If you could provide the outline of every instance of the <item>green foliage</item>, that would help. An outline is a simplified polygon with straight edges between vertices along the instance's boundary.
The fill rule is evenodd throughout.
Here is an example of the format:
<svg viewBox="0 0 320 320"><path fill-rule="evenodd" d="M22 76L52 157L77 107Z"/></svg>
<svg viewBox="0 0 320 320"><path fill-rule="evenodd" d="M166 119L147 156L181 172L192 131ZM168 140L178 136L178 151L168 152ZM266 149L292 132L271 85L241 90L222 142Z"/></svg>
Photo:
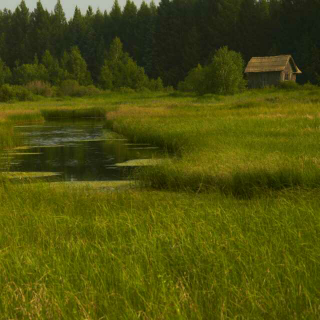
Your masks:
<svg viewBox="0 0 320 320"><path fill-rule="evenodd" d="M244 89L246 84L245 80L243 78L244 66L244 62L242 58L240 53L236 53L235 51L229 51L227 47L222 47L224 48L219 49L214 56L212 63L208 66L207 73L205 76L208 83L210 83L209 78L213 80L212 85L213 83L212 90L209 87L208 90L209 91L221 94L233 94L238 92Z"/></svg>
<svg viewBox="0 0 320 320"><path fill-rule="evenodd" d="M287 90L298 90L300 88L299 84L294 81L281 81L278 86L280 89Z"/></svg>
<svg viewBox="0 0 320 320"><path fill-rule="evenodd" d="M55 59L51 54L49 50L46 50L42 58L42 63L46 68L48 72L48 77L51 84L56 85L60 84L66 77L66 71L61 68L60 67L58 59Z"/></svg>
<svg viewBox="0 0 320 320"><path fill-rule="evenodd" d="M156 92L157 91L163 91L164 89L163 82L161 78L159 77L156 79L150 79L146 84L146 88L147 88L152 91Z"/></svg>
<svg viewBox="0 0 320 320"><path fill-rule="evenodd" d="M48 71L44 65L42 64L35 63L33 64L24 64L15 68L13 72L13 79L15 84L24 85L33 81L48 81L49 79L49 75Z"/></svg>
<svg viewBox="0 0 320 320"><path fill-rule="evenodd" d="M81 86L76 80L72 80L68 79L70 80L63 80L58 90L58 95L62 96L79 97L85 96L96 95L100 93L100 90L93 86L94 85L85 86Z"/></svg>
<svg viewBox="0 0 320 320"><path fill-rule="evenodd" d="M244 62L240 54L230 50L226 47L221 47L216 53L213 58L211 63L205 67L199 65L195 68L191 70L185 80L179 84L178 88L182 91L193 91L199 94L215 93L216 94L233 94L243 90L245 87L246 83L243 78Z"/></svg>
<svg viewBox="0 0 320 320"><path fill-rule="evenodd" d="M133 89L138 89L142 87L147 83L148 79L144 72L144 69L138 66L128 54L123 51L123 47L122 43L119 38L115 38L111 44L108 54L101 71L100 76L100 86L105 89L118 89L122 87L125 87Z"/></svg>
<svg viewBox="0 0 320 320"><path fill-rule="evenodd" d="M67 71L67 78L74 80L75 80L81 85L87 85L92 84L92 81L90 73L87 69L87 64L86 62L81 55L81 53L78 47L73 47L70 52L70 53L65 52L61 63L63 69Z"/></svg>
<svg viewBox="0 0 320 320"><path fill-rule="evenodd" d="M0 86L6 83L10 83L12 78L12 74L10 70L6 65L0 58Z"/></svg>
<svg viewBox="0 0 320 320"><path fill-rule="evenodd" d="M33 81L28 83L25 87L31 92L36 95L40 95L46 97L50 97L54 96L55 93L52 87L48 83L41 81L37 80L39 81Z"/></svg>
<svg viewBox="0 0 320 320"><path fill-rule="evenodd" d="M199 63L198 66L190 71L184 81L180 82L178 86L178 90L184 92L200 92L202 88L204 81L204 72L202 67Z"/></svg>
<svg viewBox="0 0 320 320"><path fill-rule="evenodd" d="M101 70L99 82L101 88L105 90L109 89L110 91L113 87L113 75L107 63L105 63Z"/></svg>
<svg viewBox="0 0 320 320"><path fill-rule="evenodd" d="M23 101L32 101L34 98L31 92L26 88L22 86L12 85L5 84L0 87L0 101L2 102L6 102L14 100Z"/></svg>

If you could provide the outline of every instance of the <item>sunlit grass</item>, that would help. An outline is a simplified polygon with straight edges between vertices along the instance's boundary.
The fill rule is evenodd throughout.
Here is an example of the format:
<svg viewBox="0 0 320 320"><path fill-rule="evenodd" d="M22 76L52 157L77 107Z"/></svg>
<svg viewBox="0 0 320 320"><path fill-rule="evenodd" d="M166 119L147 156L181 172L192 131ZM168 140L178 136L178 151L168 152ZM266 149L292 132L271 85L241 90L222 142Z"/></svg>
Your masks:
<svg viewBox="0 0 320 320"><path fill-rule="evenodd" d="M85 190L73 191L63 187L55 188L45 185L16 185L4 184L0 190L1 240L0 312L3 318L52 319L76 318L97 319L106 318L155 319L191 319L234 318L238 316L257 319L272 318L315 318L319 317L318 296L320 266L318 262L320 225L318 192L290 191L283 193L266 193L264 198L240 201L217 193L200 195L193 194L161 192L91 193Z"/></svg>
<svg viewBox="0 0 320 320"><path fill-rule="evenodd" d="M30 103L0 105L0 116L5 113L0 124L0 149L15 145L8 140L14 137L13 121L7 122L9 113L39 114L46 118L91 115L97 110L106 116L106 124L133 141L150 143L165 148L170 156L154 167L140 169L137 174L143 185L150 188L111 192L101 188L39 183L12 184L3 178L0 182L0 314L3 319L319 319L320 228L319 201L320 161L320 91L316 87L290 91L270 89L254 90L230 97L211 95L200 97L190 94L111 94L94 98L62 100L49 99Z"/></svg>
<svg viewBox="0 0 320 320"><path fill-rule="evenodd" d="M141 172L140 177L147 185L155 188L198 191L215 190L246 196L269 189L276 189L296 187L318 187L320 183L320 172L319 168L320 152L318 148L320 121L320 91L312 91L286 92L272 89L251 92L231 97L223 97L216 104L182 103L157 107L142 107L122 106L116 111L106 114L112 128L136 141L152 143L174 152L179 156L162 166L150 168Z"/></svg>

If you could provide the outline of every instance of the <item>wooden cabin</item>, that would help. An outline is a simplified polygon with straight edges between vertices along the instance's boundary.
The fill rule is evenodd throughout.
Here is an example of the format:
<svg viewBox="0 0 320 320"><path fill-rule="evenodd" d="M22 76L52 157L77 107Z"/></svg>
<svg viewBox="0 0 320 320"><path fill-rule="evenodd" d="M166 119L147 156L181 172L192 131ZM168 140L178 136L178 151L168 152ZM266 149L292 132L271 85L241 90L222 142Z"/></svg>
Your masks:
<svg viewBox="0 0 320 320"><path fill-rule="evenodd" d="M294 61L291 55L281 55L279 56L259 57L255 57L251 58L245 70L247 76L249 88L260 88L268 86L277 85L283 81L296 81L296 75L302 73L297 66Z"/></svg>

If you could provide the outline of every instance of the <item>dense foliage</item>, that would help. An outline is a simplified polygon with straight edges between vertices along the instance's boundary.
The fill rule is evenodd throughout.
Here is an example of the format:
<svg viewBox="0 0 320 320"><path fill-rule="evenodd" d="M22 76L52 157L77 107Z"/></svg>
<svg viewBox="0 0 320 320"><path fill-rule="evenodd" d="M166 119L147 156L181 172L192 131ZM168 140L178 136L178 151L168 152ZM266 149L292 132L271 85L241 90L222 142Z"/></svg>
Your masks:
<svg viewBox="0 0 320 320"><path fill-rule="evenodd" d="M10 71L4 67L9 67L14 75L14 69L18 69L12 79L19 85L27 80L19 76L21 66L34 81L34 73L39 71L30 66L36 55L49 72L47 76L53 83L60 79L66 71L83 84L100 82L105 88L116 85L112 79L112 71L105 62L107 53L113 40L118 37L123 44L123 51L128 53L138 66L144 68L146 75L154 79L161 77L166 85L176 85L186 77L189 71L199 64L204 65L211 61L212 53L224 46L241 53L246 63L253 56L259 56L283 54L292 54L297 64L303 73L297 80L304 82L320 83L320 39L318 35L320 31L320 0L215 0L161 0L157 7L153 2L149 5L143 2L139 8L130 0L121 8L116 0L110 12L93 11L90 6L84 14L76 7L73 17L68 21L65 16L60 0L58 0L53 12L48 12L39 1L34 11L30 12L23 0L14 12L4 9L0 13L0 83L10 78ZM86 73L83 62L77 59L80 74L76 74L75 65L68 63L65 71L61 64L65 59L66 53L77 58L80 53L86 64L88 73ZM143 77L141 69L135 69L134 73L139 79ZM127 60L128 65L132 66L131 60Z"/></svg>
<svg viewBox="0 0 320 320"><path fill-rule="evenodd" d="M190 71L186 78L183 82L180 82L178 88L182 91L187 91L196 92L199 94L213 93L224 94L233 94L240 91L245 88L245 81L243 78L244 62L240 54L230 50L226 47L223 47L216 52L210 64L204 67L204 68L200 65Z"/></svg>

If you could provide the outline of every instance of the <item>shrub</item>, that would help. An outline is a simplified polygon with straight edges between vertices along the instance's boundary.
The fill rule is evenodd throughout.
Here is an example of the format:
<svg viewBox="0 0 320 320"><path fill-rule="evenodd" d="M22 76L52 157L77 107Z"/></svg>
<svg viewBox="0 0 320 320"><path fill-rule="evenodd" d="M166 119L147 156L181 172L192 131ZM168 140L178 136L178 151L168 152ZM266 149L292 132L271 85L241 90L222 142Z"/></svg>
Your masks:
<svg viewBox="0 0 320 320"><path fill-rule="evenodd" d="M245 88L246 82L243 78L244 64L241 54L234 51L228 50L228 47L223 47L218 50L214 56L211 64L207 65L209 66L204 69L204 81L203 86L198 87L198 93L205 93L228 94L233 94L239 92Z"/></svg>
<svg viewBox="0 0 320 320"><path fill-rule="evenodd" d="M16 99L15 98L15 92L12 86L8 85L9 84L5 84L0 87L0 100L1 102L5 102Z"/></svg>
<svg viewBox="0 0 320 320"><path fill-rule="evenodd" d="M233 51L229 51L227 47L223 47L218 50L214 56L211 63L207 66L203 67L200 65L190 71L184 81L179 84L178 89L181 91L193 91L199 94L215 93L216 94L233 94L242 90L245 88L246 82L243 78L244 62L240 54Z"/></svg>
<svg viewBox="0 0 320 320"><path fill-rule="evenodd" d="M58 95L61 96L80 97L90 95L96 95L101 93L101 91L94 86L93 85L85 86L80 86L78 82L75 80L66 80L61 83L59 90L58 88Z"/></svg>
<svg viewBox="0 0 320 320"><path fill-rule="evenodd" d="M184 81L180 82L178 85L178 90L184 92L199 92L199 87L203 85L204 79L204 74L202 66L199 63L198 66L190 71Z"/></svg>
<svg viewBox="0 0 320 320"><path fill-rule="evenodd" d="M42 81L46 81L49 79L49 75L47 70L44 65L35 63L33 64L24 64L15 68L13 74L14 83L21 85L25 85L30 82L39 80Z"/></svg>
<svg viewBox="0 0 320 320"><path fill-rule="evenodd" d="M150 79L147 84L147 88L152 91L163 91L164 88L162 80L159 76L157 79Z"/></svg>
<svg viewBox="0 0 320 320"><path fill-rule="evenodd" d="M118 92L127 94L134 93L135 93L135 89L134 91L132 88L125 87L121 87L117 89Z"/></svg>
<svg viewBox="0 0 320 320"><path fill-rule="evenodd" d="M2 85L11 81L12 75L11 71L10 70L6 65L0 58L0 85Z"/></svg>
<svg viewBox="0 0 320 320"><path fill-rule="evenodd" d="M86 95L91 96L98 95L102 93L101 90L100 90L96 87L94 85L90 85L85 87L84 87L86 91Z"/></svg>
<svg viewBox="0 0 320 320"><path fill-rule="evenodd" d="M62 96L75 96L79 90L80 86L78 82L75 80L65 80L63 81L62 81L60 86L58 90L59 95Z"/></svg>
<svg viewBox="0 0 320 320"><path fill-rule="evenodd" d="M34 94L39 95L46 97L50 97L54 96L54 91L50 85L50 84L47 83L43 81L32 81L26 85L26 88Z"/></svg>
<svg viewBox="0 0 320 320"><path fill-rule="evenodd" d="M307 83L303 85L303 89L310 90L319 90L319 86L312 84L309 82L307 82Z"/></svg>
<svg viewBox="0 0 320 320"><path fill-rule="evenodd" d="M34 100L34 98L32 94L29 90L24 87L20 86L12 86L7 84L0 86L0 100L1 102L5 102L13 100L23 101Z"/></svg>
<svg viewBox="0 0 320 320"><path fill-rule="evenodd" d="M14 88L16 99L19 101L30 101L34 100L34 96L33 96L32 92L31 92L26 88L22 86L13 86Z"/></svg>
<svg viewBox="0 0 320 320"><path fill-rule="evenodd" d="M300 89L300 86L294 81L284 81L280 82L278 86L279 86L280 89L287 90L295 90Z"/></svg>

